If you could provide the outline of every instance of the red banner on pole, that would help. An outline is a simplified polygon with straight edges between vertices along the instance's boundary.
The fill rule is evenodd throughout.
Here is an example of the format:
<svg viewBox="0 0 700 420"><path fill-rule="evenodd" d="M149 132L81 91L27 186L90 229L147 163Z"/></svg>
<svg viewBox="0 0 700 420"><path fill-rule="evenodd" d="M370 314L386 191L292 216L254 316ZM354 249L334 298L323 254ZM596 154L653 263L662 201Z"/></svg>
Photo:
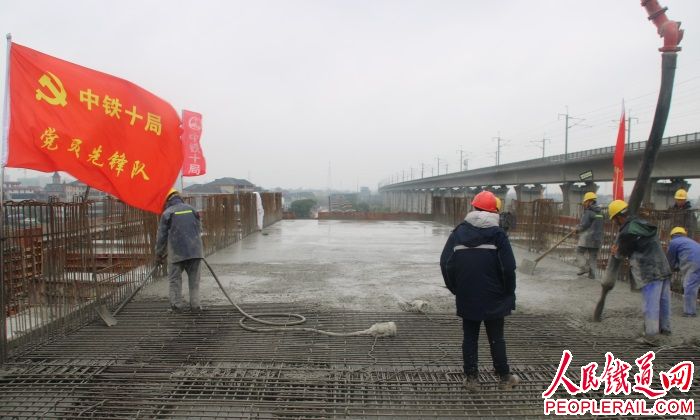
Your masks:
<svg viewBox="0 0 700 420"><path fill-rule="evenodd" d="M182 143L183 160L182 171L182 176L197 176L206 174L206 164L201 147L200 141L202 133L202 115L191 111L183 110L182 117L183 124Z"/></svg>
<svg viewBox="0 0 700 420"><path fill-rule="evenodd" d="M9 78L9 123L6 166L33 169L46 172L64 171L95 188L113 195L132 206L160 214L167 193L176 181L182 160L179 116L169 103L128 81L56 58L12 42L10 49Z"/></svg>
<svg viewBox="0 0 700 420"><path fill-rule="evenodd" d="M613 172L613 200L624 200L624 163L625 141L625 118L624 101L623 103L623 108L619 126L615 150L613 160L614 171Z"/></svg>

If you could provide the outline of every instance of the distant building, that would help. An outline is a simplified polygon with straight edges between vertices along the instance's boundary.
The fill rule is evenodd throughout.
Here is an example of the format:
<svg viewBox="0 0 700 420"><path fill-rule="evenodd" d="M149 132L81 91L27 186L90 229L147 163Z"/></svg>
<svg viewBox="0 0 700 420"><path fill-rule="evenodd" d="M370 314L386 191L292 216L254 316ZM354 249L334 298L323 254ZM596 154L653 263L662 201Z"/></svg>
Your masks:
<svg viewBox="0 0 700 420"><path fill-rule="evenodd" d="M194 184L184 188L183 192L189 195L225 194L252 192L256 190L255 185L244 179L240 179L229 177L224 177L205 184Z"/></svg>
<svg viewBox="0 0 700 420"><path fill-rule="evenodd" d="M357 202L357 194L329 194L329 211L334 212L345 212L354 211L353 204L355 202Z"/></svg>
<svg viewBox="0 0 700 420"><path fill-rule="evenodd" d="M82 200L85 194L88 185L80 181L76 180L66 184L66 192L68 200ZM99 200L105 198L108 194L94 188L90 188L87 199L90 200Z"/></svg>
<svg viewBox="0 0 700 420"><path fill-rule="evenodd" d="M361 187L360 190L359 195L358 197L360 202L368 202L370 201L371 193L369 187Z"/></svg>
<svg viewBox="0 0 700 420"><path fill-rule="evenodd" d="M9 201L38 200L41 195L42 187L24 185L18 181L5 181L3 187L3 200Z"/></svg>
<svg viewBox="0 0 700 420"><path fill-rule="evenodd" d="M30 200L46 202L52 200L63 202L70 202L76 200L81 200L84 196L88 185L76 180L70 182L62 181L59 173L55 172L51 178L51 182L47 183L43 188L35 184L37 183L25 184L21 179L18 181L5 181L3 193L5 200L13 201ZM88 197L89 200L98 200L104 198L107 194L91 187Z"/></svg>
<svg viewBox="0 0 700 420"><path fill-rule="evenodd" d="M35 177L21 177L16 179L23 185L26 186L34 186L43 188L47 184L51 182L51 177L47 176L37 176Z"/></svg>
<svg viewBox="0 0 700 420"><path fill-rule="evenodd" d="M73 183L66 183L65 181L61 181L61 177L59 173L55 172L52 177L52 182L45 186L42 194L41 201L48 201L52 199L63 202L67 202L72 201L74 196L84 194L85 188L84 183L82 187Z"/></svg>

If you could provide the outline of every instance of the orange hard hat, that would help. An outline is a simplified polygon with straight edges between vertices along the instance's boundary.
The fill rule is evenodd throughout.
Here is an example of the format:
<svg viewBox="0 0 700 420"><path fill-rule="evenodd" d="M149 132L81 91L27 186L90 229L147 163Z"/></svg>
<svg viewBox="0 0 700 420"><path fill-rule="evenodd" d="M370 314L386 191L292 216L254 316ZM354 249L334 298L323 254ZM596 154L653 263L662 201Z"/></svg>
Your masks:
<svg viewBox="0 0 700 420"><path fill-rule="evenodd" d="M496 213L498 212L496 197L492 192L488 191L482 191L475 196L471 203L473 207L485 211Z"/></svg>

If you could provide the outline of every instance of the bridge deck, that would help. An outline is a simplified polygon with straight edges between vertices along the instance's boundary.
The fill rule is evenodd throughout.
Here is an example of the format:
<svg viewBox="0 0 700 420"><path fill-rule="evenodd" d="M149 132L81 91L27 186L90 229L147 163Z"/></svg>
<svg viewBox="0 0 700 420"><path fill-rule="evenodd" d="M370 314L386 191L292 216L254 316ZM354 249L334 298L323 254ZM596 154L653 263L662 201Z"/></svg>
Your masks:
<svg viewBox="0 0 700 420"><path fill-rule="evenodd" d="M480 343L480 373L483 386L475 394L462 390L461 329L450 293L443 287L436 261L450 228L428 222L384 222L284 221L208 258L234 299L251 313L292 312L308 317L305 326L339 332L362 330L379 321L396 321L399 335L392 338L337 338L304 332L251 333L238 326L239 315L222 297L209 274L202 277L202 295L208 310L200 315L167 313L167 284L164 279L148 287L118 316L119 324L109 329L99 321L36 348L25 351L0 369L0 418L289 418L385 418L542 417L542 392L550 384L564 349L572 350L574 360L566 375L578 382L580 366L595 361L602 367L607 350L630 365L650 348L632 341L640 329L639 296L620 284L610 295L603 323L590 323L590 313L601 287L594 281L575 277L576 269L550 257L540 262L534 276L518 275L518 311L505 322L508 354L513 371L523 378L523 384L509 393L497 389L485 336ZM654 387L658 387L658 372L684 360L700 361L697 319L680 318L680 302L673 300L673 334L657 352ZM428 314L399 312L397 302L418 298L429 301ZM670 397L698 399L700 393L695 386L689 394L672 393ZM535 257L516 248L516 260ZM585 398L601 397L600 392L587 392Z"/></svg>

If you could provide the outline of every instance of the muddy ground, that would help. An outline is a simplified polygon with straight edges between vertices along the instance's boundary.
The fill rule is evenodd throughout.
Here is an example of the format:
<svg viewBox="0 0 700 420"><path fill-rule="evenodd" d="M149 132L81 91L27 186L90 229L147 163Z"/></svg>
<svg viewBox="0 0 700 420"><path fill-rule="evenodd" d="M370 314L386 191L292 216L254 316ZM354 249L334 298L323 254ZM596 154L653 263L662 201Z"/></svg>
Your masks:
<svg viewBox="0 0 700 420"><path fill-rule="evenodd" d="M454 313L454 298L444 286L438 263L440 254L451 228L433 222L384 222L285 220L249 236L242 241L207 258L231 297L245 309L245 303L281 302L322 309L360 310L388 312L399 311L401 303L419 299L429 302L427 312ZM517 313L566 315L579 321L586 329L613 336L637 338L642 332L640 293L631 291L627 283L619 283L608 296L603 322L592 322L592 312L601 290L598 281L576 276L577 268L549 256L539 263L534 275L517 274ZM672 298L672 335L664 339L663 345L676 345L686 342L700 343L700 318L683 318L681 297ZM202 301L205 306L229 304L204 265L201 286ZM141 291L135 300L167 299L169 289L165 279L160 279ZM519 247L514 247L516 262L537 257Z"/></svg>

